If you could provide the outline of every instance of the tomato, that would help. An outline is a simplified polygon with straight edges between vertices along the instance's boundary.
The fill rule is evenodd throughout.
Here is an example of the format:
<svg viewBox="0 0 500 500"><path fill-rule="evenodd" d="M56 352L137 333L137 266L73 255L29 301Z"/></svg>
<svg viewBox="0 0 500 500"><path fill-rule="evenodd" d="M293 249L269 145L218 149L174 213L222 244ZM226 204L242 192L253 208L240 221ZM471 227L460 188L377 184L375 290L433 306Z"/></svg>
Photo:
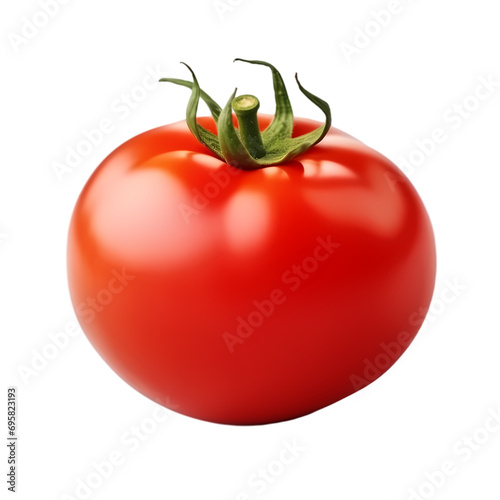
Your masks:
<svg viewBox="0 0 500 500"><path fill-rule="evenodd" d="M232 424L261 424L297 418L336 402L377 378L401 356L420 328L409 320L413 313L429 306L434 286L436 262L433 231L423 203L407 178L387 158L350 136L329 126L323 141L279 165L247 170L229 165L198 142L183 121L142 133L119 147L94 172L77 201L70 226L68 244L68 271L71 296L79 321L92 345L119 376L146 396L185 415L213 422ZM293 135L298 138L322 125L311 120L294 118ZM213 117L198 118L198 124L216 135L217 127ZM258 127L263 131L272 123L272 116L258 114Z"/></svg>

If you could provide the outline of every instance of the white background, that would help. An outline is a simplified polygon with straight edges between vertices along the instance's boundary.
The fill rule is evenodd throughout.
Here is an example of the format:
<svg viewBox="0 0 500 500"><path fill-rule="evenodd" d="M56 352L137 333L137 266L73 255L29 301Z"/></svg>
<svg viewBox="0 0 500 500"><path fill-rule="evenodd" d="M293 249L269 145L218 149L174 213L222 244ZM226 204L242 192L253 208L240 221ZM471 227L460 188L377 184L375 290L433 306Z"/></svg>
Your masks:
<svg viewBox="0 0 500 500"><path fill-rule="evenodd" d="M493 0L455 1L403 0L383 28L373 15L389 6L388 0L318 1L222 0L216 10L211 0L67 1L43 27L22 32L26 19L44 23L37 0L3 2L1 9L1 77L0 284L2 360L2 416L5 412L6 386L16 385L19 393L19 470L17 499L84 498L80 481L93 483L88 498L117 498L237 500L242 492L254 499L364 499L379 500L500 498L500 432L490 416L500 412L498 215L500 203L500 36L498 3ZM390 157L408 174L426 204L436 232L439 262L435 297L428 322L401 360L386 374L364 390L315 414L283 424L242 428L205 423L170 412L165 422L155 423L157 406L126 385L107 367L80 332L54 351L53 337L75 321L66 285L65 248L69 219L78 194L97 165L124 140L153 127L183 119L189 91L164 83L141 93L140 87L150 68L159 68L161 76L189 78L181 60L193 66L204 90L224 104L234 88L259 95L263 112L273 112L272 82L267 70L231 62L234 57L263 59L276 65L286 79L296 115L320 119L322 114L296 90L293 75L298 71L304 86L331 103L334 124ZM74 170L57 179L53 166L105 117L113 121L113 129ZM429 139L438 127L447 137L424 156L416 152L416 141ZM298 445L296 460L280 468L278 462L284 441ZM262 489L251 485L253 475L269 467L277 473ZM93 466L120 454L121 461L100 480ZM482 78L496 83L488 93L480 88L481 102L473 97ZM127 93L141 97L133 106L119 104ZM134 425L142 429L144 441L131 440ZM446 461L454 473L444 476L438 472ZM457 112L464 103L469 110L458 120ZM418 165L403 167L410 154ZM35 370L28 376L20 374L26 367ZM349 58L346 43L356 48ZM6 447L0 457L6 468Z"/></svg>

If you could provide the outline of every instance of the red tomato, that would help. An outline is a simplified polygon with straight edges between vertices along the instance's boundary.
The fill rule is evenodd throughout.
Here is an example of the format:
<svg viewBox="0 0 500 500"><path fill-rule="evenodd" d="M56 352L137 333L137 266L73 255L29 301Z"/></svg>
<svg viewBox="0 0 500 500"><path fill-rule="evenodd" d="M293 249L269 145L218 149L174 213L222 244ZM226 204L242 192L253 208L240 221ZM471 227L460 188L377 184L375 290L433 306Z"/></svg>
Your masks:
<svg viewBox="0 0 500 500"><path fill-rule="evenodd" d="M94 347L119 376L146 396L181 413L208 421L233 424L261 424L296 418L336 402L377 378L395 362L417 333L418 326L408 320L414 312L429 306L435 279L435 245L430 221L420 198L407 178L387 159L355 139L333 128L321 143L283 165L245 171L226 165L195 140L184 121L145 132L119 147L95 171L78 200L69 229L68 268L71 297L83 329ZM294 135L301 135L321 125L309 120L295 119ZM200 118L198 122L215 133L213 118ZM258 115L261 130L270 123L270 116Z"/></svg>

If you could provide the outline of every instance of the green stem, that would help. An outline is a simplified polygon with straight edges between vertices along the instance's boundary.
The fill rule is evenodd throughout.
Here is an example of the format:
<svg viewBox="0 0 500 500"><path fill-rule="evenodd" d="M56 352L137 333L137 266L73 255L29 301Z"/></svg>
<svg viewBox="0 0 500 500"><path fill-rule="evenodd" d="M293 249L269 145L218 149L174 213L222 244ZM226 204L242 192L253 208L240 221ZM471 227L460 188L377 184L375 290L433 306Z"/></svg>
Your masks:
<svg viewBox="0 0 500 500"><path fill-rule="evenodd" d="M263 143L257 117L257 112L259 108L260 104L257 98L252 95L243 95L237 97L232 100L231 105L235 113L238 120L238 125L240 134L240 139L250 155L257 159L265 156L266 152Z"/></svg>
<svg viewBox="0 0 500 500"><path fill-rule="evenodd" d="M186 122L193 135L216 156L230 165L245 170L254 170L268 166L284 164L305 152L321 141L330 130L331 122L331 114L329 106L326 102L303 88L296 75L296 80L300 90L308 99L322 110L325 116L325 124L301 136L292 137L294 122L292 109L283 79L275 67L263 61L236 59L250 64L265 66L271 70L275 95L276 113L270 125L261 133L258 122L257 112L259 107L259 100L250 94L236 97L236 89L222 109L211 97L200 89L197 79L191 69L186 65L193 77L192 83L184 80L166 78L160 80L191 88L192 93L187 106ZM217 135L198 124L196 117L200 97L207 104L217 125ZM238 130L235 129L233 122L233 109L238 121Z"/></svg>

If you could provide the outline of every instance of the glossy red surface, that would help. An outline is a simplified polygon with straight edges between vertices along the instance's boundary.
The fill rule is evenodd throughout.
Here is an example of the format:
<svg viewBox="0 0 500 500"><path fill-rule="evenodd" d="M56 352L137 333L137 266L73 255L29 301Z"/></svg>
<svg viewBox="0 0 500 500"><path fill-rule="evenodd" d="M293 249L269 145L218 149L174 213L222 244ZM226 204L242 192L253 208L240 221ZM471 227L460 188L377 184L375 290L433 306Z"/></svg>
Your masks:
<svg viewBox="0 0 500 500"><path fill-rule="evenodd" d="M338 401L375 379L395 362L416 334L419 326L411 323L409 316L430 304L435 278L435 247L431 225L425 209L413 186L390 161L350 136L333 129L320 144L288 164L249 172L234 169L210 155L192 136L183 121L141 134L118 148L97 169L85 187L74 210L69 233L68 268L71 297L81 325L96 350L121 377L144 395L181 413L204 420L234 424L261 424L299 417ZM320 125L314 121L296 120L294 134L299 135ZM214 131L212 120L205 117L198 122ZM260 116L263 128L271 117Z"/></svg>

